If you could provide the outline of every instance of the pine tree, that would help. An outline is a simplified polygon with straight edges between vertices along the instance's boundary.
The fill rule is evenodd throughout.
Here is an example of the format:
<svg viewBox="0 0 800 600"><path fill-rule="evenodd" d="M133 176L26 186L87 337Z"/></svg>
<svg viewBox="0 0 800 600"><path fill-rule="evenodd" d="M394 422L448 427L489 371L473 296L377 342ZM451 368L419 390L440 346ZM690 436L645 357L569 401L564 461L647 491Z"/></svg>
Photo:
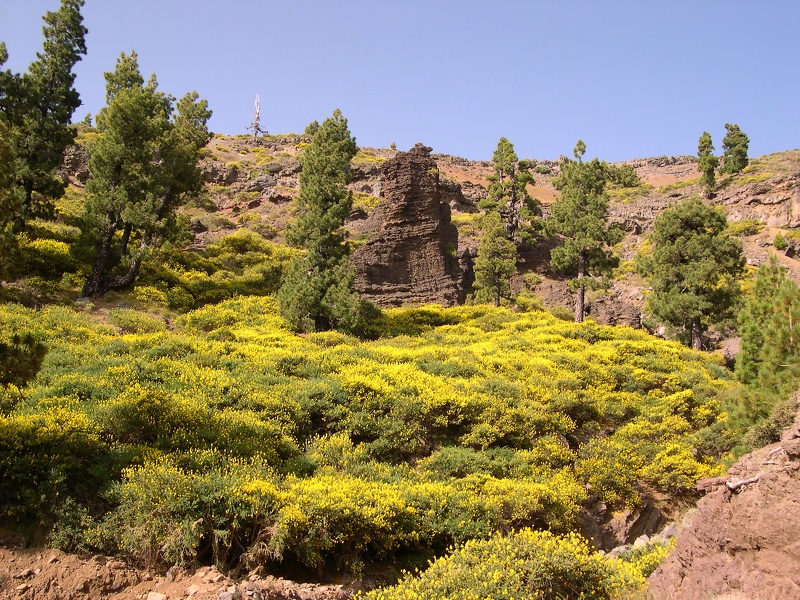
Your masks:
<svg viewBox="0 0 800 600"><path fill-rule="evenodd" d="M787 396L797 390L797 383L800 378L800 288L792 279L784 278L773 292L771 308L763 322L763 343L759 355L760 363L756 380L758 390L777 390L779 396Z"/></svg>
<svg viewBox="0 0 800 600"><path fill-rule="evenodd" d="M305 150L301 158L300 193L298 197L294 223L287 230L286 237L290 245L306 250L291 263L277 297L281 313L296 331L327 330L333 328L349 330L356 329L360 323L360 302L356 293L352 291L354 275L347 260L348 252L343 224L352 206L352 193L345 187L350 179L350 161L357 151L356 144L347 127L347 121L338 109L320 125L310 125L306 131L313 134L313 141Z"/></svg>
<svg viewBox="0 0 800 600"><path fill-rule="evenodd" d="M482 221L483 233L474 266L476 295L476 301L493 301L496 306L500 306L501 299L510 297L510 278L516 270L517 251L515 245L507 237L507 231L498 213L493 211L485 215Z"/></svg>
<svg viewBox="0 0 800 600"><path fill-rule="evenodd" d="M22 203L21 189L17 186L14 176L14 151L10 129L5 122L4 117L0 113L0 280L6 277L12 272L12 267L17 261L17 242L12 230L14 216L19 214Z"/></svg>
<svg viewBox="0 0 800 600"><path fill-rule="evenodd" d="M526 161L519 161L512 144L505 138L501 137L492 158L494 173L488 177L490 182L487 198L479 203L480 208L498 211L503 218L507 235L510 240L524 223L541 214L540 204L527 193L527 185L534 183L534 179L530 172Z"/></svg>
<svg viewBox="0 0 800 600"><path fill-rule="evenodd" d="M107 73L107 105L97 116L99 136L89 147L90 157L85 221L88 234L95 236L97 251L93 268L84 285L83 294L90 297L103 296L108 290L124 287L134 282L146 253L175 233L176 209L187 196L198 191L203 183L196 163L210 136L206 124L211 114L206 101L199 98L196 92L188 93L174 105L174 98L159 91L154 75L146 84L139 72L137 57L134 51L130 56L121 54L114 72ZM114 267L123 260L128 262L123 274L114 274ZM130 252L129 245L135 238L139 247Z"/></svg>
<svg viewBox="0 0 800 600"><path fill-rule="evenodd" d="M18 390L26 385L30 380L34 378L41 368L45 356L48 350L44 344L38 341L30 334L14 334L10 342L0 342L0 403L0 414L8 414L15 406L19 398L9 394L9 387L14 386Z"/></svg>
<svg viewBox="0 0 800 600"><path fill-rule="evenodd" d="M78 92L73 87L75 75L71 70L86 52L85 39L86 29L82 24L83 18L80 11L85 0L62 0L59 10L45 14L43 50L29 67L28 72L22 75L5 72L0 79L0 112L4 113L13 132L16 158L15 177L23 192L22 210L17 216L17 227L24 227L25 220L37 214L48 214L52 209L51 201L64 193L64 183L55 174L65 148L74 141L75 131L68 127L74 112L81 103ZM7 54L4 45L0 52L0 64Z"/></svg>
<svg viewBox="0 0 800 600"><path fill-rule="evenodd" d="M608 200L605 190L607 179L607 166L596 158L587 163L582 160L586 147L583 141L579 140L574 151L575 161L567 161L562 167L561 174L552 182L561 194L552 206L546 225L548 232L563 236L563 243L551 252L551 266L569 275L575 275L570 284L576 292L575 317L576 322L583 322L585 310L585 292L588 287L593 286L598 278L609 274L619 261L611 254L611 247L622 239L623 233L617 226L608 224Z"/></svg>
<svg viewBox="0 0 800 600"><path fill-rule="evenodd" d="M699 350L702 346L702 336L709 326L731 317L740 296L739 278L744 266L741 243L727 234L727 219L720 210L706 204L697 196L663 211L655 220L651 236L652 254L637 256L637 270L647 278L652 288L647 304L649 311L659 320L688 335L692 348Z"/></svg>
<svg viewBox="0 0 800 600"><path fill-rule="evenodd" d="M761 265L758 270L749 290L743 307L737 317L739 335L741 339L740 350L736 357L735 370L738 379L747 385L755 381L762 363L762 353L764 346L764 335L768 324L774 312L774 307L779 289L786 278L786 268L779 265L775 256L771 255L768 263Z"/></svg>
<svg viewBox="0 0 800 600"><path fill-rule="evenodd" d="M705 192L707 195L713 192L716 182L715 172L719 164L718 158L713 154L714 150L712 139L709 133L704 131L699 140L698 147L698 166L701 172L701 182L704 186Z"/></svg>
<svg viewBox="0 0 800 600"><path fill-rule="evenodd" d="M726 133L722 143L723 155L720 169L722 173L736 174L742 171L748 164L748 155L749 139L741 130L737 124L731 124L725 123Z"/></svg>

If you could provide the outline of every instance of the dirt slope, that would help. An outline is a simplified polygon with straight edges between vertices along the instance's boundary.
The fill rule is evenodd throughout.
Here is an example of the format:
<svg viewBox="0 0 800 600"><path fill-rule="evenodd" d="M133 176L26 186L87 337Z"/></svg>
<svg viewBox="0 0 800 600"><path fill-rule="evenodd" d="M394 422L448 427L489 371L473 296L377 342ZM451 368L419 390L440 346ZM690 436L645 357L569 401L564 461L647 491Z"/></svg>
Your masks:
<svg viewBox="0 0 800 600"><path fill-rule="evenodd" d="M338 585L300 584L254 573L240 581L234 581L211 566L189 571L174 567L163 576L135 569L121 561L102 556L83 558L53 550L20 548L13 540L5 539L4 547L0 547L0 600L87 600L101 598L116 600L230 600L237 599L260 600L341 600L352 597L354 590Z"/></svg>

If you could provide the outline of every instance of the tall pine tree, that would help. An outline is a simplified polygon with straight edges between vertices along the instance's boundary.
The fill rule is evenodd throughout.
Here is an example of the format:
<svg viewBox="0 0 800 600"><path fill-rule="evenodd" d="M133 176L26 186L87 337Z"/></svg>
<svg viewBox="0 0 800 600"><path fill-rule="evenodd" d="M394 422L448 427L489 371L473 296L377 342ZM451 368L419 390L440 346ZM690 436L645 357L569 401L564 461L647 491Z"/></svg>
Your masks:
<svg viewBox="0 0 800 600"><path fill-rule="evenodd" d="M771 255L768 262L760 266L750 287L743 307L737 317L739 334L741 339L740 350L736 357L735 372L740 381L746 384L755 383L763 361L762 357L765 331L775 312L776 298L786 277L786 268L779 265L775 256Z"/></svg>
<svg viewBox="0 0 800 600"><path fill-rule="evenodd" d="M479 203L480 208L495 210L501 215L504 221L507 236L510 240L520 230L521 226L536 216L541 215L541 210L538 202L527 192L527 185L534 183L534 179L530 172L526 161L519 161L513 146L505 137L501 137L492 158L493 174L488 177L490 182L486 199Z"/></svg>
<svg viewBox="0 0 800 600"><path fill-rule="evenodd" d="M476 295L476 300L485 302L491 301L497 306L501 304L501 299L509 297L511 292L510 283L510 278L516 270L517 251L514 243L507 238L507 231L498 212L491 211L482 218L483 233L474 266Z"/></svg>
<svg viewBox="0 0 800 600"><path fill-rule="evenodd" d="M343 224L352 206L352 194L345 186L350 180L350 161L357 151L355 139L351 136L342 113L338 109L321 124L312 124L306 131L313 133L312 143L306 148L301 158L300 191L297 201L295 220L286 233L288 244L306 250L291 263L277 297L281 313L296 331L304 332L333 329L355 330L361 323L361 302L352 288L354 275L348 261L348 248Z"/></svg>
<svg viewBox="0 0 800 600"><path fill-rule="evenodd" d="M652 253L637 256L637 270L647 278L652 288L647 304L649 311L659 320L673 327L680 336L686 335L692 348L701 350L703 335L711 325L732 317L740 295L739 278L744 267L741 243L726 233L727 219L719 209L706 204L697 196L662 211L654 221L654 228L650 238Z"/></svg>
<svg viewBox="0 0 800 600"><path fill-rule="evenodd" d="M715 173L719 163L718 158L713 154L714 150L712 139L709 133L704 131L698 142L698 167L701 173L701 183L703 184L706 195L710 195L713 191L716 184L716 178Z"/></svg>
<svg viewBox="0 0 800 600"><path fill-rule="evenodd" d="M13 265L17 262L17 242L12 230L14 216L19 214L21 204L21 189L17 186L14 176L14 149L10 129L5 122L4 117L0 113L0 280L6 277L11 273Z"/></svg>
<svg viewBox="0 0 800 600"><path fill-rule="evenodd" d="M188 93L175 104L172 96L160 92L154 76L145 84L139 70L137 56L134 52L118 59L115 71L107 74L107 105L97 116L99 136L89 147L90 157L85 220L88 235L94 235L97 248L93 268L84 285L83 294L89 297L103 296L108 290L129 286L138 275L142 261L148 252L176 232L176 209L185 198L201 189L202 181L197 165L201 150L211 138L206 124L211 114L206 101L199 98L196 92ZM122 273L114 272L119 263L124 263ZM129 249L132 241L136 242L135 250Z"/></svg>
<svg viewBox="0 0 800 600"><path fill-rule="evenodd" d="M749 138L741 130L738 124L733 124L725 123L726 133L722 143L723 155L720 169L722 173L736 174L740 172L747 166L749 161L748 156Z"/></svg>
<svg viewBox="0 0 800 600"><path fill-rule="evenodd" d="M52 209L52 200L63 195L64 183L55 174L65 148L74 141L75 133L69 126L73 113L81 103L78 92L73 87L75 75L71 70L86 52L85 37L87 33L80 10L85 0L62 0L60 8L54 12L48 12L43 18L45 22L43 48L25 74L12 74L6 71L0 77L0 110L5 116L12 130L15 148L15 179L23 191L22 206L16 218L18 227L23 227L27 219L38 214L48 214ZM0 65L4 60L6 53L4 45L0 50Z"/></svg>
<svg viewBox="0 0 800 600"><path fill-rule="evenodd" d="M585 142L579 140L574 151L575 161L567 161L553 183L560 192L560 197L554 202L545 226L549 232L563 237L563 243L551 252L551 265L556 269L572 276L571 287L576 291L575 322L582 322L585 314L585 291L596 283L598 278L608 275L618 262L611 252L611 247L622 239L623 233L617 226L608 224L609 203L605 189L608 175L606 164L596 159L584 163L582 159L586 149Z"/></svg>

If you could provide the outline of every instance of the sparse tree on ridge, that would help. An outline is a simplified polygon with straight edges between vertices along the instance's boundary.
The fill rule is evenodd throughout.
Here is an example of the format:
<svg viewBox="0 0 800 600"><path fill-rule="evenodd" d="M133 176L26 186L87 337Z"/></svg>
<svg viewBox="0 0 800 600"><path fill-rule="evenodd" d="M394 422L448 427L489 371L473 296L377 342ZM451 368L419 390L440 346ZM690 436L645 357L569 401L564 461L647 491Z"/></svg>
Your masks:
<svg viewBox="0 0 800 600"><path fill-rule="evenodd" d="M478 207L497 211L503 217L508 238L512 239L521 226L523 222L541 214L539 203L527 193L527 184L534 184L534 179L530 172L526 161L519 161L513 146L505 137L501 137L492 158L494 173L488 177L490 181L487 198L480 203Z"/></svg>
<svg viewBox="0 0 800 600"><path fill-rule="evenodd" d="M211 114L206 101L199 98L196 92L188 93L175 104L173 97L160 91L154 76L145 84L139 70L136 53L119 57L115 71L106 74L107 90L107 106L97 115L98 136L89 147L90 157L85 220L87 234L95 236L97 248L93 268L83 287L83 295L90 297L103 296L107 291L130 285L138 275L142 261L148 252L175 233L176 209L185 198L201 189L202 181L197 165L201 150L211 138L206 123ZM121 262L127 262L122 273L115 273L114 268Z"/></svg>
<svg viewBox="0 0 800 600"><path fill-rule="evenodd" d="M692 348L698 350L702 348L703 335L711 325L732 317L740 295L739 279L745 264L740 241L726 234L727 219L719 209L706 204L697 196L664 210L655 220L651 237L652 253L637 256L637 270L648 279L653 290L647 300L648 310L660 321L670 325L681 334L686 334Z"/></svg>
<svg viewBox="0 0 800 600"><path fill-rule="evenodd" d="M507 238L507 232L498 212L491 211L482 218L483 232L474 266L476 292L475 296L478 301L492 301L495 306L499 306L502 298L508 298L511 292L510 283L510 278L516 270L517 251L514 243Z"/></svg>
<svg viewBox="0 0 800 600"><path fill-rule="evenodd" d="M575 321L582 322L585 314L585 290L594 285L598 277L608 275L618 262L611 252L611 247L622 239L623 234L617 225L608 225L609 202L605 190L607 179L607 165L597 159L587 162L582 161L586 148L584 141L579 140L574 151L575 161L568 161L563 165L560 175L552 182L561 193L553 205L545 226L550 233L563 236L563 243L551 252L551 265L566 274L574 276L570 283L576 292Z"/></svg>
<svg viewBox="0 0 800 600"><path fill-rule="evenodd" d="M24 75L12 74L7 71L0 74L0 110L5 116L12 131L16 154L15 179L23 191L21 211L16 217L18 229L24 227L26 219L37 214L48 214L52 209L51 201L64 193L64 182L54 176L65 148L75 140L75 131L69 127L73 113L81 103L78 92L73 87L75 75L71 70L86 52L85 38L86 30L80 10L85 0L62 0L60 8L54 12L48 12L43 18L45 22L43 49ZM0 66L8 55L4 44L0 44Z"/></svg>
<svg viewBox="0 0 800 600"><path fill-rule="evenodd" d="M256 94L254 105L255 109L253 120L249 126L246 129L253 132L253 139L254 141L258 139L259 134L264 134L268 133L266 129L261 128L260 123L260 96Z"/></svg>
<svg viewBox="0 0 800 600"><path fill-rule="evenodd" d="M716 178L715 173L719 163L718 158L713 154L714 150L712 139L709 133L704 131L698 142L698 166L701 172L701 182L704 186L705 193L708 195L712 193L716 184Z"/></svg>
<svg viewBox="0 0 800 600"><path fill-rule="evenodd" d="M725 123L726 133L722 143L723 155L720 169L722 173L736 174L742 171L747 165L749 161L748 156L749 139L741 130L737 124L733 124Z"/></svg>
<svg viewBox="0 0 800 600"><path fill-rule="evenodd" d="M345 242L344 222L352 206L353 196L346 186L350 179L350 161L357 151L355 140L350 134L346 120L338 109L320 125L314 121L306 130L314 138L301 157L300 194L297 199L296 220L287 230L286 237L290 245L305 249L305 253L298 256L289 267L278 295L278 300L281 313L296 331L305 332L335 328L349 330L357 328L361 320L361 301L352 289L354 274L348 260L348 247Z"/></svg>

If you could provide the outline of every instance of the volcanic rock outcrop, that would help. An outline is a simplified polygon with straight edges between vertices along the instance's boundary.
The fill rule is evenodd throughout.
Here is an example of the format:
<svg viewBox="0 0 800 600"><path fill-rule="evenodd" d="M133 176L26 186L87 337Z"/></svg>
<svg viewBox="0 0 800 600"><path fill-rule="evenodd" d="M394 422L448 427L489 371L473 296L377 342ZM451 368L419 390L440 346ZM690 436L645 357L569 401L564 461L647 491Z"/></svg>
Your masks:
<svg viewBox="0 0 800 600"><path fill-rule="evenodd" d="M399 306L410 303L435 303L445 306L451 306L464 300L463 267L459 265L458 246L458 231L450 221L450 208L442 199L437 162L430 156L431 148L418 144L408 152L398 154L382 166L382 198L371 218L374 228L371 238L350 257L356 271L354 288L362 297L382 306Z"/></svg>
<svg viewBox="0 0 800 600"><path fill-rule="evenodd" d="M782 441L744 456L729 471L727 476L698 482L698 489L709 492L698 504L696 514L691 523L679 535L675 550L650 578L650 597L655 600L680 600L718 598L779 599L800 598L800 412L792 428L784 435Z"/></svg>

